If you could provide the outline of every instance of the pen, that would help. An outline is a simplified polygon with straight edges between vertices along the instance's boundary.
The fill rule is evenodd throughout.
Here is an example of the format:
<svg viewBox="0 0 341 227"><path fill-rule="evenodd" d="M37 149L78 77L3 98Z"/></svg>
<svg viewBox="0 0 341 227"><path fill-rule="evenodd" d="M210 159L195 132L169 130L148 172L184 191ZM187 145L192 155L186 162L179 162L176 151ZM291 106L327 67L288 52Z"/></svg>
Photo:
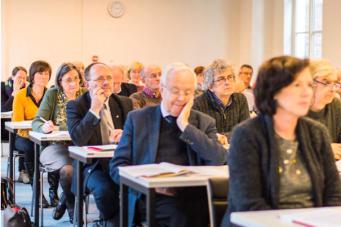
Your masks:
<svg viewBox="0 0 341 227"><path fill-rule="evenodd" d="M44 119L44 118L40 116L39 118L45 123L48 122L48 121Z"/></svg>

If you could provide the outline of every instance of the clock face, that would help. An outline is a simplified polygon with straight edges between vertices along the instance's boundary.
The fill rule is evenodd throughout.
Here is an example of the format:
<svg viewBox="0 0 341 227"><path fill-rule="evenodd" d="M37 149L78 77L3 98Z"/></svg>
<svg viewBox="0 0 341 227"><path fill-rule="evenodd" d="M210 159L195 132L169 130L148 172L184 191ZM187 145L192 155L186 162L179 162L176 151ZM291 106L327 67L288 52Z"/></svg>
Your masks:
<svg viewBox="0 0 341 227"><path fill-rule="evenodd" d="M110 1L107 8L108 12L111 16L115 18L119 18L119 17L123 16L125 9L123 3L119 1Z"/></svg>

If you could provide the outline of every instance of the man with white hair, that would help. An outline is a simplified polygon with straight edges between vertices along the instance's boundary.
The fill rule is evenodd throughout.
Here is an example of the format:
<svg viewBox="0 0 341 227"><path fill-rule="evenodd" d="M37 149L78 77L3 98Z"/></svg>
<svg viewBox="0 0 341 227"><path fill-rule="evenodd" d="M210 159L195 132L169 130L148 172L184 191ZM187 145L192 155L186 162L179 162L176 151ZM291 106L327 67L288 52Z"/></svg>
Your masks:
<svg viewBox="0 0 341 227"><path fill-rule="evenodd" d="M142 108L146 106L154 106L160 104L161 100L160 89L160 85L161 69L159 66L155 65L150 65L144 67L141 72L141 77L142 81L145 85L145 86L142 91L134 93L129 97L133 100L134 109L137 109Z"/></svg>
<svg viewBox="0 0 341 227"><path fill-rule="evenodd" d="M196 88L196 77L192 69L181 63L172 63L164 70L161 79L161 85L160 89L162 100L160 105L145 108L131 112L128 116L121 140L110 163L110 175L117 184L120 180L118 167L123 166L167 162L179 165L220 165L226 163L226 151L217 139L215 123L212 118L200 112L191 109L193 104L194 93ZM198 187L177 189L171 188L156 188L155 218L159 226L172 226L176 227L187 226L207 226L208 220L207 200L205 188ZM145 213L145 200L142 194L129 192L129 204L128 227L144 219L141 214Z"/></svg>

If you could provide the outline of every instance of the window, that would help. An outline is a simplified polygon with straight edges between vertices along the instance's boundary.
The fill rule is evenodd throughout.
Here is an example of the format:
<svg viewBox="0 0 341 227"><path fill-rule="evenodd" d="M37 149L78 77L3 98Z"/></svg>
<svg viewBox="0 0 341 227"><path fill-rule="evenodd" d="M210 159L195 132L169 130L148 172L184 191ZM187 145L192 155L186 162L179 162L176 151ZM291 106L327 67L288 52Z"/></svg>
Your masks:
<svg viewBox="0 0 341 227"><path fill-rule="evenodd" d="M321 58L322 54L322 34L323 30L322 26L323 0L285 0L285 18L284 35L285 33L284 41L285 41L284 45L285 53L299 57Z"/></svg>

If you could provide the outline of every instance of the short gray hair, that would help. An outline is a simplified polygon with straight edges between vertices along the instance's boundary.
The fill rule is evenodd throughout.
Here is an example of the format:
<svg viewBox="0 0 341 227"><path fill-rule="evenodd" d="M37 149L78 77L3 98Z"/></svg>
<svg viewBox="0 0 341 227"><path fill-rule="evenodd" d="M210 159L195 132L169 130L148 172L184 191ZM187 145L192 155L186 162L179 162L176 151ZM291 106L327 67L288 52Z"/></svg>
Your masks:
<svg viewBox="0 0 341 227"><path fill-rule="evenodd" d="M169 64L162 70L162 74L160 82L162 86L164 86L166 85L168 76L172 75L176 72L180 72L185 71L189 72L193 77L194 79L194 84L195 88L197 85L197 80L196 75L193 70L192 68L185 64L180 62L176 62L174 63Z"/></svg>
<svg viewBox="0 0 341 227"><path fill-rule="evenodd" d="M212 87L212 86L214 82L214 75L219 74L224 72L228 69L230 69L234 76L234 71L232 65L227 64L225 60L221 59L216 59L205 69L204 74L203 89L206 90Z"/></svg>
<svg viewBox="0 0 341 227"><path fill-rule="evenodd" d="M157 65L147 65L149 66L144 66L142 69L140 74L142 78L146 77L148 74L149 70L157 68L161 70L161 68Z"/></svg>

